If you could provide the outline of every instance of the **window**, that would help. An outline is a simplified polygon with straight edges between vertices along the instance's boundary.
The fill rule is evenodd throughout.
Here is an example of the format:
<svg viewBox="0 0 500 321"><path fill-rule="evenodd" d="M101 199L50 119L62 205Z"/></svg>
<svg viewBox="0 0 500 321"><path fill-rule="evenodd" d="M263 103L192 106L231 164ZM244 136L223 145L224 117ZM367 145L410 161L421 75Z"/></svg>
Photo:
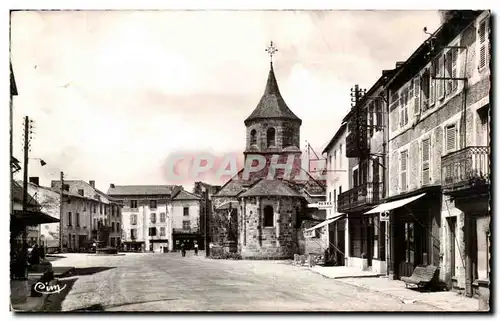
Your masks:
<svg viewBox="0 0 500 321"><path fill-rule="evenodd" d="M184 220L183 223L183 229L185 230L189 230L190 228L190 223L192 223L188 220Z"/></svg>
<svg viewBox="0 0 500 321"><path fill-rule="evenodd" d="M372 101L368 106L368 136L371 137L373 136L374 130L374 115L375 111L374 108L374 104Z"/></svg>
<svg viewBox="0 0 500 321"><path fill-rule="evenodd" d="M151 213L150 216L151 223L154 223L152 224L156 223L156 213Z"/></svg>
<svg viewBox="0 0 500 321"><path fill-rule="evenodd" d="M111 224L112 230L111 228L112 232L115 232L115 222L112 222L112 226Z"/></svg>
<svg viewBox="0 0 500 321"><path fill-rule="evenodd" d="M342 144L340 144L339 147L339 166L341 169L342 165Z"/></svg>
<svg viewBox="0 0 500 321"><path fill-rule="evenodd" d="M183 208L183 216L189 216L189 206L188 208L187 206Z"/></svg>
<svg viewBox="0 0 500 321"><path fill-rule="evenodd" d="M430 182L430 138L428 138L422 141L422 185L428 185Z"/></svg>
<svg viewBox="0 0 500 321"><path fill-rule="evenodd" d="M448 217L447 220L449 228L449 239L450 248L449 246L450 254L450 261L451 277L455 277L456 273L456 241L457 243L456 234L456 217Z"/></svg>
<svg viewBox="0 0 500 321"><path fill-rule="evenodd" d="M414 82L414 115L416 115L420 114L420 84L422 80L419 76Z"/></svg>
<svg viewBox="0 0 500 321"><path fill-rule="evenodd" d="M271 147L275 145L275 129L273 128L269 128L267 131L267 147Z"/></svg>
<svg viewBox="0 0 500 321"><path fill-rule="evenodd" d="M264 207L264 227L270 227L274 226L274 216L273 207L269 205L268 205Z"/></svg>
<svg viewBox="0 0 500 321"><path fill-rule="evenodd" d="M157 207L157 201L155 200L150 200L150 208L152 209L156 209Z"/></svg>
<svg viewBox="0 0 500 321"><path fill-rule="evenodd" d="M137 200L131 200L130 203L130 208L135 209L137 208Z"/></svg>
<svg viewBox="0 0 500 321"><path fill-rule="evenodd" d="M293 146L293 129L288 126L290 125L285 125L283 131L283 147Z"/></svg>
<svg viewBox="0 0 500 321"><path fill-rule="evenodd" d="M402 127L408 124L408 88L404 88L402 92L400 98L400 127Z"/></svg>
<svg viewBox="0 0 500 321"><path fill-rule="evenodd" d="M160 222L162 222L162 223L166 221L166 213L160 213Z"/></svg>
<svg viewBox="0 0 500 321"><path fill-rule="evenodd" d="M95 218L93 220L93 229L96 229L97 227L97 222Z"/></svg>
<svg viewBox="0 0 500 321"><path fill-rule="evenodd" d="M111 215L114 216L115 214L115 206L113 205L111 205Z"/></svg>
<svg viewBox="0 0 500 321"><path fill-rule="evenodd" d="M428 71L427 71L422 75L420 84L421 90L420 107L422 112L424 112L428 109L430 104L431 90L431 82L430 75Z"/></svg>
<svg viewBox="0 0 500 321"><path fill-rule="evenodd" d="M121 224L117 222L116 225L116 230L117 232L121 232L120 225Z"/></svg>
<svg viewBox="0 0 500 321"><path fill-rule="evenodd" d="M401 153L401 160L400 177L401 189L402 191L406 191L407 189L407 165L408 155L408 151L404 151L402 152Z"/></svg>
<svg viewBox="0 0 500 321"><path fill-rule="evenodd" d="M132 214L130 217L130 224L132 225L136 225L137 223L137 214Z"/></svg>
<svg viewBox="0 0 500 321"><path fill-rule="evenodd" d="M338 194L340 195L342 192L342 188L340 185L339 188Z"/></svg>
<svg viewBox="0 0 500 321"><path fill-rule="evenodd" d="M335 150L334 153L333 164L332 169L335 170L337 169L337 150Z"/></svg>
<svg viewBox="0 0 500 321"><path fill-rule="evenodd" d="M489 63L489 53L490 47L488 31L489 29L489 17L481 21L481 22L478 29L479 47L479 56L478 69L482 69L486 67Z"/></svg>
<svg viewBox="0 0 500 321"><path fill-rule="evenodd" d="M104 205L104 214L107 215L108 209L108 205Z"/></svg>
<svg viewBox="0 0 500 321"><path fill-rule="evenodd" d="M83 202L83 212L86 212L87 206L86 202Z"/></svg>
<svg viewBox="0 0 500 321"><path fill-rule="evenodd" d="M70 226L71 228L72 224L72 212L68 212L68 226Z"/></svg>
<svg viewBox="0 0 500 321"><path fill-rule="evenodd" d="M383 123L382 120L383 113L382 106L382 102L379 100L377 100L376 103L376 112L375 110L376 116L376 130L377 132L382 130Z"/></svg>
<svg viewBox="0 0 500 321"><path fill-rule="evenodd" d="M332 161L332 157L330 154L329 159L329 165L330 169L333 169Z"/></svg>
<svg viewBox="0 0 500 321"><path fill-rule="evenodd" d="M149 236L156 236L157 232L156 234L156 227L150 227L149 230Z"/></svg>
<svg viewBox="0 0 500 321"><path fill-rule="evenodd" d="M432 77L430 77L430 89L429 106L431 106L435 104L436 90L436 80L433 78L436 76L437 68L437 64L434 62L431 63Z"/></svg>
<svg viewBox="0 0 500 321"><path fill-rule="evenodd" d="M76 213L76 227L80 227L80 214L78 213Z"/></svg>
<svg viewBox="0 0 500 321"><path fill-rule="evenodd" d="M160 236L165 236L165 227L160 227Z"/></svg>
<svg viewBox="0 0 500 321"><path fill-rule="evenodd" d="M452 152L456 150L456 125L451 125L446 127L445 135L447 136L445 138L446 142L446 153Z"/></svg>
<svg viewBox="0 0 500 321"><path fill-rule="evenodd" d="M103 214L103 205L104 204L100 203L100 214Z"/></svg>
<svg viewBox="0 0 500 321"><path fill-rule="evenodd" d="M445 82L446 84L446 94L447 96L454 92L457 88L458 81L455 78L457 78L457 60L458 50L452 47L447 53L445 57L445 77L448 78Z"/></svg>
<svg viewBox="0 0 500 321"><path fill-rule="evenodd" d="M437 65L436 77L439 78L443 78L444 74L444 55L443 55L439 57ZM443 80L437 80L437 94L439 99L442 99L444 96L444 91L445 81Z"/></svg>
<svg viewBox="0 0 500 321"><path fill-rule="evenodd" d="M331 203L332 199L332 194L333 193L329 192L329 199L328 199Z"/></svg>
<svg viewBox="0 0 500 321"><path fill-rule="evenodd" d="M93 206L93 213L97 213L97 204L94 203Z"/></svg>
<svg viewBox="0 0 500 321"><path fill-rule="evenodd" d="M250 145L255 145L257 143L256 130L254 129L252 129L250 133Z"/></svg>
<svg viewBox="0 0 500 321"><path fill-rule="evenodd" d="M137 230L135 229L130 229L130 231L131 239L133 240L137 238Z"/></svg>
<svg viewBox="0 0 500 321"><path fill-rule="evenodd" d="M415 259L414 255L415 253L414 232L414 224L413 222L407 223L409 222L405 223L405 261L409 263L414 264L415 263Z"/></svg>

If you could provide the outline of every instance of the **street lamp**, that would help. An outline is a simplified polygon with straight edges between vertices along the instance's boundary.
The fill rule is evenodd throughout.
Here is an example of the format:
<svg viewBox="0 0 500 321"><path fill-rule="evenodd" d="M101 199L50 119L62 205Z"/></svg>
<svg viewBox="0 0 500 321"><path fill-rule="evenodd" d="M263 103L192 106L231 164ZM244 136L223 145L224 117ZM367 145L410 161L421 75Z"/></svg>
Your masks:
<svg viewBox="0 0 500 321"><path fill-rule="evenodd" d="M42 167L46 165L47 164L43 159L39 158L31 158L29 159L35 160L39 160L40 164Z"/></svg>

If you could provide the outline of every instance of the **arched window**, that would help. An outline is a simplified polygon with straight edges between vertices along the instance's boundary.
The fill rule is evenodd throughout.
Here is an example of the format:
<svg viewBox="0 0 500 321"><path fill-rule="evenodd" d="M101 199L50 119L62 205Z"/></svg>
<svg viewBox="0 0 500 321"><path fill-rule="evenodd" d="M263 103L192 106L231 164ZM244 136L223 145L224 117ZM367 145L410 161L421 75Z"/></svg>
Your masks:
<svg viewBox="0 0 500 321"><path fill-rule="evenodd" d="M269 205L268 205L264 207L264 227L270 227L274 226L274 216L273 207Z"/></svg>
<svg viewBox="0 0 500 321"><path fill-rule="evenodd" d="M254 129L252 129L250 133L250 143L251 145L255 145L257 143L256 130Z"/></svg>
<svg viewBox="0 0 500 321"><path fill-rule="evenodd" d="M283 139L283 147L293 146L293 129L286 127L284 128Z"/></svg>
<svg viewBox="0 0 500 321"><path fill-rule="evenodd" d="M275 129L273 128L269 128L267 131L267 146L270 147L275 145Z"/></svg>

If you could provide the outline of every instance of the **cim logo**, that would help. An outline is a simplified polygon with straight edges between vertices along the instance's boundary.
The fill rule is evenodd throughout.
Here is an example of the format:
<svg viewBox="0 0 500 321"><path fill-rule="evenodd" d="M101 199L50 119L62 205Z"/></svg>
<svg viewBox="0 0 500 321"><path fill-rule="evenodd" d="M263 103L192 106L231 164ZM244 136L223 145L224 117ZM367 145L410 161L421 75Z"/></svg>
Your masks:
<svg viewBox="0 0 500 321"><path fill-rule="evenodd" d="M51 285L49 283L45 282L46 283L41 282L37 282L34 286L34 290L39 293L44 294L50 294L59 293L66 288L66 284L61 287L60 286L59 284Z"/></svg>

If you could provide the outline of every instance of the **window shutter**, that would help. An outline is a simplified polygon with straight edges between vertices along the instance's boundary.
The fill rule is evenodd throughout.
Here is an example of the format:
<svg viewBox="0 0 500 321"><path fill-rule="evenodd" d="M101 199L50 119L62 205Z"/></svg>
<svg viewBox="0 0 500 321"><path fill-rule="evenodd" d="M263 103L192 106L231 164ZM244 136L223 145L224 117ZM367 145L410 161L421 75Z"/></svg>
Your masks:
<svg viewBox="0 0 500 321"><path fill-rule="evenodd" d="M449 152L454 151L456 148L456 127L455 125L451 125L446 128L446 151Z"/></svg>
<svg viewBox="0 0 500 321"><path fill-rule="evenodd" d="M428 138L422 141L422 185L428 185L430 182L430 138Z"/></svg>
<svg viewBox="0 0 500 321"><path fill-rule="evenodd" d="M480 69L486 66L486 53L487 55L486 48L486 20L485 20L480 23L479 30L479 40L480 44L479 57L479 69Z"/></svg>
<svg viewBox="0 0 500 321"><path fill-rule="evenodd" d="M444 67L444 56L440 56L438 60L438 68L437 77L443 77ZM441 98L444 94L444 81L442 80L438 80L438 86L437 84L438 92L438 97Z"/></svg>
<svg viewBox="0 0 500 321"><path fill-rule="evenodd" d="M414 114L417 115L420 113L420 85L421 79L419 76L414 82Z"/></svg>
<svg viewBox="0 0 500 321"><path fill-rule="evenodd" d="M454 78L452 81L452 92L453 92L457 89L458 85L458 80L456 79L458 76L457 67L458 53L458 49L452 49L451 54L451 63L452 67L451 77Z"/></svg>
<svg viewBox="0 0 500 321"><path fill-rule="evenodd" d="M401 177L401 187L402 191L406 191L407 187L407 151L403 151L405 152L401 152L401 169L400 173Z"/></svg>
<svg viewBox="0 0 500 321"><path fill-rule="evenodd" d="M429 80L430 82L430 90L429 105L430 105L434 104L436 95L435 96L436 85L436 81L434 78L435 72L435 65L433 62L431 67L432 69L431 75Z"/></svg>

